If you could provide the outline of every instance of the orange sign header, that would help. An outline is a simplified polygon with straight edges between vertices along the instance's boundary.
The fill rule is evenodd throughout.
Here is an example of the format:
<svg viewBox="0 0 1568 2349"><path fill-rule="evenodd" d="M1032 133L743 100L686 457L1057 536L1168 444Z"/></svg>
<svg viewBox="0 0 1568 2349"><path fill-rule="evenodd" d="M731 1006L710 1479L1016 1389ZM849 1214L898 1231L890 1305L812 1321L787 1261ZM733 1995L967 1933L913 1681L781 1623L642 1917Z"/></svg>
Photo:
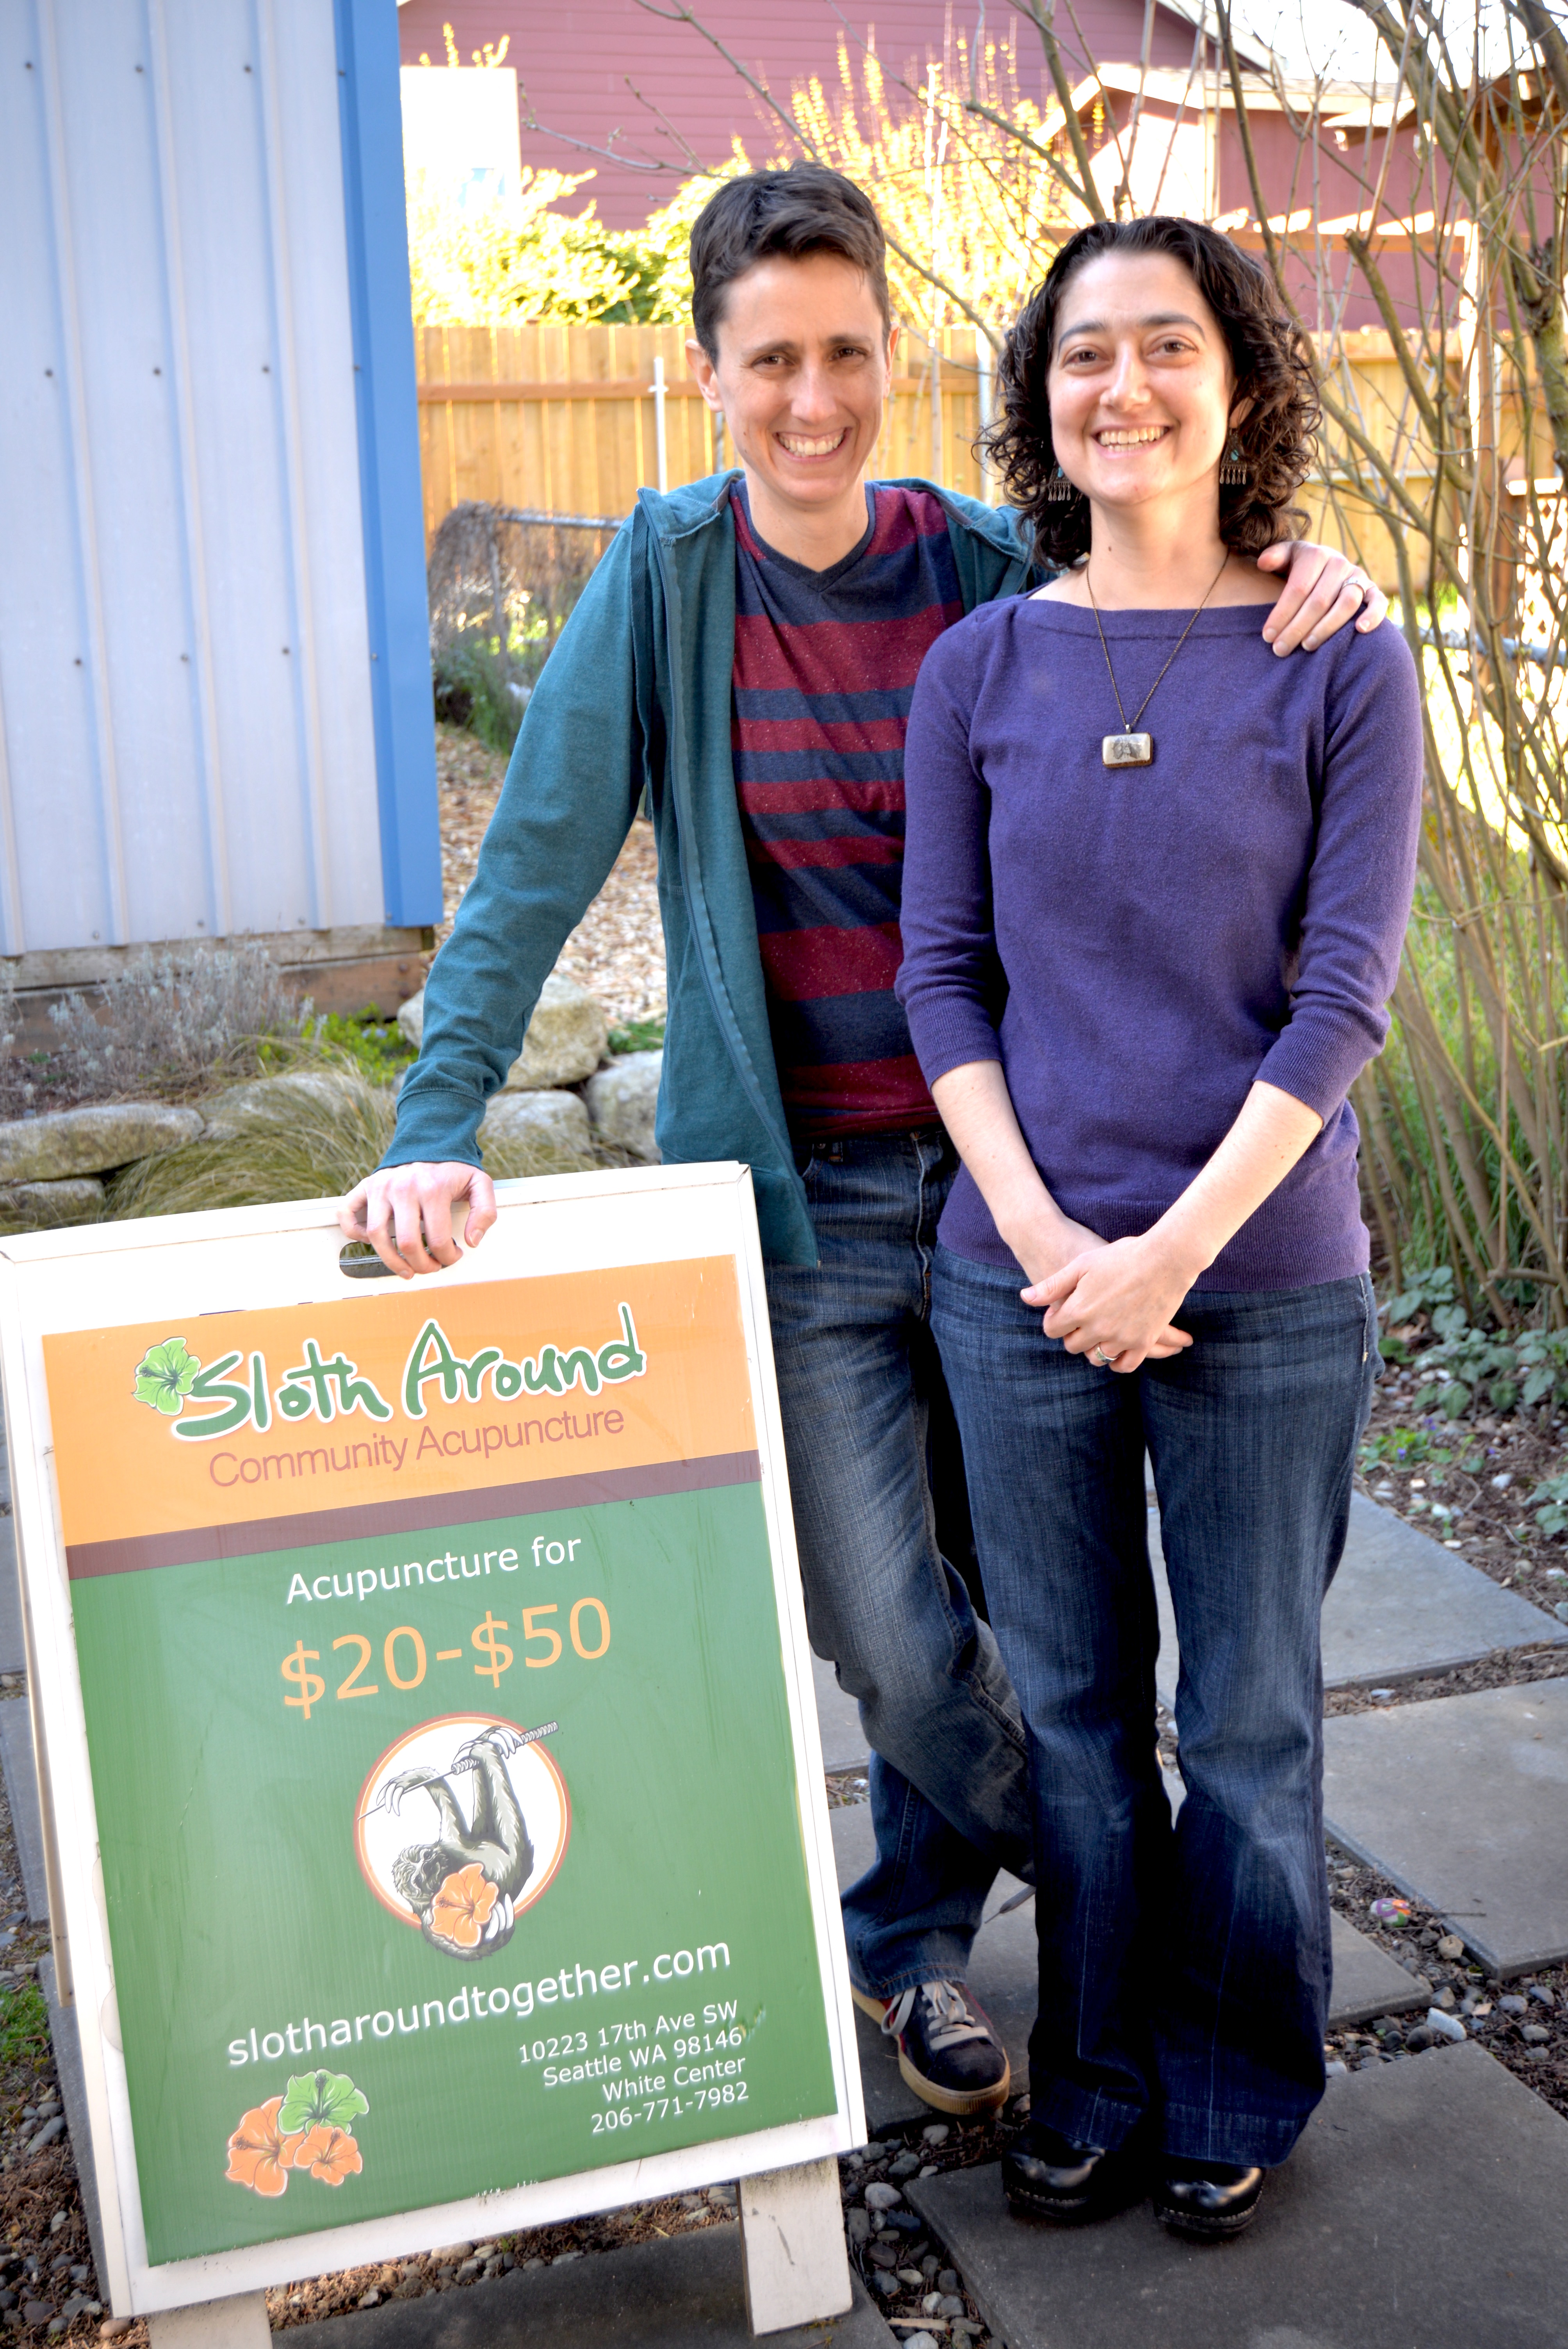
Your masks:
<svg viewBox="0 0 1568 2349"><path fill-rule="evenodd" d="M65 1540L68 1553L135 1547L150 1537L202 1533L375 1505L389 1505L753 1452L756 1443L733 1259L723 1257L423 1291L400 1286L325 1305L243 1311L45 1337L44 1344Z"/></svg>

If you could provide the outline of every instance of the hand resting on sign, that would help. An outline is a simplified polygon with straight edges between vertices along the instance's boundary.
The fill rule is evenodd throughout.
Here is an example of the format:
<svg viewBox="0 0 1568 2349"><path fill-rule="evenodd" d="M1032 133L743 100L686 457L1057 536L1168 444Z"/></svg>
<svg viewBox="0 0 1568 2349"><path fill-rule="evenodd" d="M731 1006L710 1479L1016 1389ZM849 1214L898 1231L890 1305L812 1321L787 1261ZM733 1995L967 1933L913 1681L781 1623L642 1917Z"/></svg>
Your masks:
<svg viewBox="0 0 1568 2349"><path fill-rule="evenodd" d="M375 1172L350 1193L337 1210L340 1228L349 1241L369 1242L388 1270L406 1279L450 1267L459 1260L461 1247L474 1248L496 1220L497 1210L492 1179L480 1169L462 1162L415 1163ZM454 1227L466 1203L467 1213L459 1237Z"/></svg>

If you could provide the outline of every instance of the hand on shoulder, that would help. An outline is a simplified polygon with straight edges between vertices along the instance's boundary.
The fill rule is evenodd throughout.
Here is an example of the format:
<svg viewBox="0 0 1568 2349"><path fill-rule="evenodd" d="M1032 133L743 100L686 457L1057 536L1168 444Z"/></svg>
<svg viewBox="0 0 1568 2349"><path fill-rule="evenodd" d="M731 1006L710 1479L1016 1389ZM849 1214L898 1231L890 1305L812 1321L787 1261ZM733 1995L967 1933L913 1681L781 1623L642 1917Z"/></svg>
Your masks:
<svg viewBox="0 0 1568 2349"><path fill-rule="evenodd" d="M1280 656L1300 648L1312 652L1352 622L1358 635L1378 629L1388 612L1387 599L1361 569L1341 553L1305 540L1277 542L1256 558L1255 570L1284 576L1272 614L1264 629L1264 637Z"/></svg>

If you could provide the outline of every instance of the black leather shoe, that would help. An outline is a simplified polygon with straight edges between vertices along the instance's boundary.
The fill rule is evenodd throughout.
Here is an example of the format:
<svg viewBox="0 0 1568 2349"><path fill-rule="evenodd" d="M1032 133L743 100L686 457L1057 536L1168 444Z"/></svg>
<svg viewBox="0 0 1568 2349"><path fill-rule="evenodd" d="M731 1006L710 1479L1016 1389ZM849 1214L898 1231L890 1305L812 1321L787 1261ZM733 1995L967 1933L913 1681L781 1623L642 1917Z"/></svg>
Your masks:
<svg viewBox="0 0 1568 2349"><path fill-rule="evenodd" d="M1031 2124L1020 2139L1003 2156L1002 2184L1010 2208L1017 2213L1068 2223L1087 2222L1109 2216L1141 2199L1146 2188L1146 2163L1140 2145L1112 2151L1077 2146L1042 2124Z"/></svg>
<svg viewBox="0 0 1568 2349"><path fill-rule="evenodd" d="M1153 2196L1156 2215L1171 2230L1196 2240L1224 2240L1246 2230L1256 2214L1265 2172L1260 2168L1168 2159Z"/></svg>

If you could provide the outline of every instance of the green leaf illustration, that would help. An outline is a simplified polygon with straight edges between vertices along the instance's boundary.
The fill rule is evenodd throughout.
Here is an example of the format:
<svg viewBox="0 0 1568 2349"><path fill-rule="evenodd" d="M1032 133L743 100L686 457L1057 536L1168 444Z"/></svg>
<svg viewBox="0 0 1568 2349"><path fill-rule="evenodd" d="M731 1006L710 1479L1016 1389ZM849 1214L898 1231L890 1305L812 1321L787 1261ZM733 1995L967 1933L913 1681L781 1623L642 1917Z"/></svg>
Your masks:
<svg viewBox="0 0 1568 2349"><path fill-rule="evenodd" d="M320 2125L351 2131L354 2117L369 2111L368 2101L347 2075L335 2075L323 2069L309 2075L291 2076L278 2117L277 2127L284 2137Z"/></svg>
<svg viewBox="0 0 1568 2349"><path fill-rule="evenodd" d="M150 1349L134 1373L135 1398L170 1418L179 1414L201 1368L200 1360L190 1353L182 1338L172 1337Z"/></svg>
<svg viewBox="0 0 1568 2349"><path fill-rule="evenodd" d="M329 2126L351 2131L354 2120L369 2110L368 2100L347 2075L336 2075L327 2080L325 2096L324 2117Z"/></svg>

